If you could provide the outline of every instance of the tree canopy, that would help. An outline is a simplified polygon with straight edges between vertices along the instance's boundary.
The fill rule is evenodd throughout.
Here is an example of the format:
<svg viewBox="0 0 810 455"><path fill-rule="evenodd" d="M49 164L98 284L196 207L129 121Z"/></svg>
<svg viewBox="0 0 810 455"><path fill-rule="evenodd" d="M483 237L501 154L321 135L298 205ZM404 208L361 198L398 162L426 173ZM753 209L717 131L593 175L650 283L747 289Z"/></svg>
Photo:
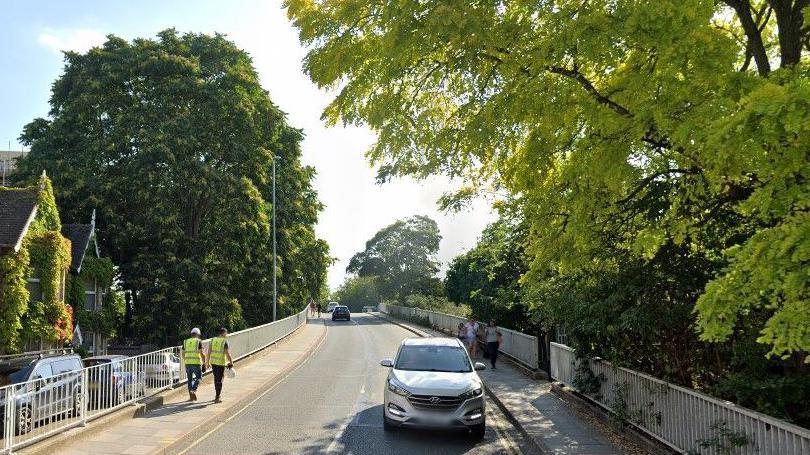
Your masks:
<svg viewBox="0 0 810 455"><path fill-rule="evenodd" d="M101 248L119 268L121 285L128 297L127 314L138 338L158 342L172 341L195 325L210 331L220 326L236 329L269 321L272 316L271 170L273 157L277 156L279 299L281 316L296 311L323 288L328 260L326 243L315 236L314 228L321 205L311 184L315 170L300 163L302 132L290 126L259 83L249 56L221 35L183 34L167 29L153 39L126 40L110 35L105 43L82 54L66 52L64 73L54 82L48 119L35 119L25 127L21 140L32 150L19 164L19 177L30 180L46 168L59 190L57 198L64 219L80 219L93 208L98 210L97 232Z"/></svg>
<svg viewBox="0 0 810 455"><path fill-rule="evenodd" d="M341 88L323 115L329 122L364 123L376 131L379 138L367 155L380 168L380 177L442 173L465 180L457 198L491 186L521 198L530 234L525 248L531 260L526 285L541 285L547 273L621 273L626 264L669 255L674 249L688 259L686 267L703 258L719 265L698 295L683 295L704 341L722 341L752 328L772 355L804 357L810 349L809 249L810 103L810 1L693 0L635 1L422 1L390 2L286 0L287 11L310 50L303 66L316 85Z"/></svg>
<svg viewBox="0 0 810 455"><path fill-rule="evenodd" d="M365 250L354 255L351 259L346 272L362 277L377 277L380 296L384 299L398 299L402 301L408 295L417 293L422 294L440 294L440 281L435 276L440 269L436 258L441 237L436 222L427 216L414 216L396 222L378 231L366 244Z"/></svg>

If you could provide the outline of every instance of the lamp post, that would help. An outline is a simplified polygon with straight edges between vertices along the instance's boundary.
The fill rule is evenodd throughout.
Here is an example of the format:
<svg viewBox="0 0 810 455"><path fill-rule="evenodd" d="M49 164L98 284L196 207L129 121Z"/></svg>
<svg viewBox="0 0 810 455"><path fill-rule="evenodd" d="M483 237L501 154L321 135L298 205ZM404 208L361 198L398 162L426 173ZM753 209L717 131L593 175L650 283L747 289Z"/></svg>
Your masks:
<svg viewBox="0 0 810 455"><path fill-rule="evenodd" d="M273 280L273 309L272 320L277 321L277 268L276 264L277 260L276 222L276 160L281 158L280 156L274 155L272 165L272 232L273 254L273 268L272 272Z"/></svg>

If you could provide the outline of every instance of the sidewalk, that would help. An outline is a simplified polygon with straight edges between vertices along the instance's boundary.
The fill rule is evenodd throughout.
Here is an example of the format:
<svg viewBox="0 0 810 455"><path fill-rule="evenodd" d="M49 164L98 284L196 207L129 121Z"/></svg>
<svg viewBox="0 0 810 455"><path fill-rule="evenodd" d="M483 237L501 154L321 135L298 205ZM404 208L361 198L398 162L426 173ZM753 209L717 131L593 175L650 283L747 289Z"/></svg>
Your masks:
<svg viewBox="0 0 810 455"><path fill-rule="evenodd" d="M123 420L113 424L101 431L93 432L84 436L79 431L59 447L58 454L63 455L98 454L117 454L142 455L173 452L172 443L197 436L201 429L219 422L243 406L242 402L251 400L267 389L268 383L274 383L308 357L321 341L327 329L319 319L310 319L306 325L290 336L253 357L236 364L237 376L232 379L225 378L222 395L223 403L214 403L213 379L211 375L205 376L198 390L198 402L189 402L185 384L179 391L169 392L163 405L141 417ZM30 449L36 450L36 445Z"/></svg>
<svg viewBox="0 0 810 455"><path fill-rule="evenodd" d="M552 392L550 382L530 378L507 362L498 362L497 369L491 369L487 359L479 358L474 360L486 363L488 368L478 373L487 386L521 425L529 435L545 453L552 454L583 455L614 455L637 452L615 444L608 436L584 419L565 402ZM385 318L431 336L448 336L442 332L402 321L386 314Z"/></svg>

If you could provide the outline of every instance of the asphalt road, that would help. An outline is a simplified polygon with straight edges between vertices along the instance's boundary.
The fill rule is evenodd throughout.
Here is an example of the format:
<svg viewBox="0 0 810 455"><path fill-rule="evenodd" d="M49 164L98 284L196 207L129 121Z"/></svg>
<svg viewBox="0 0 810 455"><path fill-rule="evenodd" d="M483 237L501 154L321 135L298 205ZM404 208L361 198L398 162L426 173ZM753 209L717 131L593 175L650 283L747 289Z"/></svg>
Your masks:
<svg viewBox="0 0 810 455"><path fill-rule="evenodd" d="M521 447L528 451L518 434L491 401L487 403L488 430L483 441L475 442L465 433L429 432L402 429L394 432L384 432L382 420L383 386L388 370L378 364L381 359L393 357L401 340L415 335L395 325L371 315L354 313L350 322L326 320L327 334L316 353L262 396L187 449L185 454L262 454L289 453L310 454L333 453L372 454L494 454L521 453Z"/></svg>

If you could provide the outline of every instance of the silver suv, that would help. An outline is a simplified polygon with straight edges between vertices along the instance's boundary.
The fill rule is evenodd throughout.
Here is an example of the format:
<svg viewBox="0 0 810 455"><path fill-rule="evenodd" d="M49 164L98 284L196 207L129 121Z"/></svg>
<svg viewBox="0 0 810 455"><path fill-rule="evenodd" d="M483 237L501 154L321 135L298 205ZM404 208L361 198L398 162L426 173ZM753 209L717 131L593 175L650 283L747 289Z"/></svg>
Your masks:
<svg viewBox="0 0 810 455"><path fill-rule="evenodd" d="M384 400L384 429L390 430L400 427L456 428L469 430L475 439L483 438L485 431L485 405L482 382L476 371L485 369L485 364L472 362L465 348L457 338L410 338L403 340L394 360L385 359L380 362L382 366L392 368L385 383Z"/></svg>

